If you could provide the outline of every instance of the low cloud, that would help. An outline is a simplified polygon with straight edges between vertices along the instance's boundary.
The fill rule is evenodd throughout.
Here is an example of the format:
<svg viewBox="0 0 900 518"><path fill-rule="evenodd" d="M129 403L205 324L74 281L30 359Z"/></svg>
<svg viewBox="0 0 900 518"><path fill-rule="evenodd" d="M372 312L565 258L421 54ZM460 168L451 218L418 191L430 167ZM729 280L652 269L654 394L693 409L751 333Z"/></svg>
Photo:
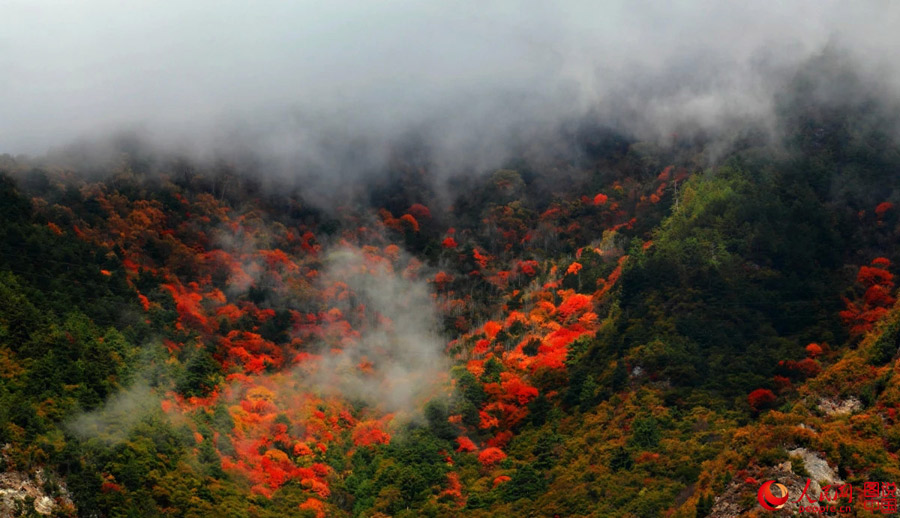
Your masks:
<svg viewBox="0 0 900 518"><path fill-rule="evenodd" d="M336 2L140 1L126 5L106 0L79 2L13 0L5 4L0 29L0 153L41 153L79 139L102 139L125 129L163 149L203 157L254 156L262 170L281 177L305 179L323 193L380 170L399 146L415 141L426 149L433 169L450 173L496 167L527 141L556 136L559 125L585 119L648 139L665 139L675 132L725 133L749 123L777 135L776 98L791 74L822 53L842 55L873 91L893 92L900 83L900 70L894 57L900 49L895 24L900 8L895 2L804 1L757 6L699 0L668 5L639 2L491 2L418 3L404 0L367 4Z"/></svg>
<svg viewBox="0 0 900 518"><path fill-rule="evenodd" d="M397 271L386 261L379 261L356 248L342 247L329 252L321 281L323 286L346 285L348 296L332 306L351 318L364 307L365 315L359 325L359 335L344 340L338 351L332 351L333 344L325 343L312 344L311 349L322 355L320 360L300 368L301 376L309 389L327 395L339 395L390 412L411 413L423 399L432 395L446 380L448 361L444 352L446 340L440 336L438 313L427 283L409 270ZM397 261L401 264L415 264L415 259L403 256Z"/></svg>
<svg viewBox="0 0 900 518"><path fill-rule="evenodd" d="M98 409L77 416L66 424L67 429L83 440L93 439L109 444L116 444L126 440L133 428L149 415L160 412L160 397L151 390L150 386L144 383L138 383L128 388L123 390L112 396Z"/></svg>

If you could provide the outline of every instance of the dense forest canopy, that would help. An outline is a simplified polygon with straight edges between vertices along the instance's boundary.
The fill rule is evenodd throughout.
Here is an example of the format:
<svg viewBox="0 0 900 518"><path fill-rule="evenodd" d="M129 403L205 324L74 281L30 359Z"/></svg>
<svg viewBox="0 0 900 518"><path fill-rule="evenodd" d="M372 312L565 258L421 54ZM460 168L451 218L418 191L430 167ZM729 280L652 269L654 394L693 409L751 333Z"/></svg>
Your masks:
<svg viewBox="0 0 900 518"><path fill-rule="evenodd" d="M900 481L900 310L894 276L900 263L900 114L887 72L879 77L837 43L796 62L766 63L768 110L662 120L660 100L704 81L634 86L634 97L650 104L555 113L539 125L540 108L493 124L438 111L480 143L434 137L448 127L417 121L410 128L365 136L323 124L312 145L285 154L279 138L250 127L203 151L136 130L83 139L45 152L0 155L0 516L424 517L769 515L757 498L761 482L777 480L798 496L804 485L857 516L877 516L837 488Z"/></svg>

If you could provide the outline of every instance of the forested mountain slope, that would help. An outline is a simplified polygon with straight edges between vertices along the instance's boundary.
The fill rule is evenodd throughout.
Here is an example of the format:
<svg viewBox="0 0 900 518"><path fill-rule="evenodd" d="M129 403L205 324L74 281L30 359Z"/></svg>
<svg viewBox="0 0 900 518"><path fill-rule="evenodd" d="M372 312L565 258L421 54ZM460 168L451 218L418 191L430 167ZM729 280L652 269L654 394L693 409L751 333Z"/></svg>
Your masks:
<svg viewBox="0 0 900 518"><path fill-rule="evenodd" d="M897 370L900 324L894 277L900 259L899 148L874 98L819 105L800 80L781 113L785 134L777 142L749 132L723 152L708 136L674 141L665 148L586 125L571 132L572 150L510 161L505 169L437 179L415 155L399 152L386 171L335 207L310 198L303 186L265 178L251 167L230 163L204 164L124 145L112 161L88 167L66 156L0 158L0 471L37 474L58 516L636 516L721 516L763 512L755 500L759 482L778 476L806 481L813 457L847 483L900 480ZM34 514L33 497L11 495L7 512Z"/></svg>

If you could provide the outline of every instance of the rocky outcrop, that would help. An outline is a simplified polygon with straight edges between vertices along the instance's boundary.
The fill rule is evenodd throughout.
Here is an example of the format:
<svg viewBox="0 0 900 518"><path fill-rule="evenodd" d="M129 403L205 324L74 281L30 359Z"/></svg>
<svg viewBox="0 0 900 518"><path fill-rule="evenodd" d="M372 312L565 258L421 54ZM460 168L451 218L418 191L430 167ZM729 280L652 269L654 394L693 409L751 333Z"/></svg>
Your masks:
<svg viewBox="0 0 900 518"><path fill-rule="evenodd" d="M4 518L30 514L27 507L33 507L34 511L42 515L51 515L58 507L74 509L74 505L64 482L56 482L54 494L48 494L45 488L48 476L39 468L30 473L19 471L8 471L0 472L0 518Z"/></svg>
<svg viewBox="0 0 900 518"><path fill-rule="evenodd" d="M767 516L793 516L798 512L800 503L796 502L806 487L808 473L809 485L807 495L814 500L817 500L821 492L822 485L841 485L843 481L821 456L804 448L796 448L786 452L794 459L802 461L805 472L801 475L795 473L794 461L786 461L773 467L765 468L757 473L757 478L752 481L735 479L726 487L725 491L716 497L709 518L732 518L756 511L763 513ZM790 497L784 507L776 511L765 511L758 503L757 492L761 484L767 480L774 480L786 486Z"/></svg>
<svg viewBox="0 0 900 518"><path fill-rule="evenodd" d="M849 415L862 409L862 402L857 398L852 396L846 399L830 398L821 398L818 403L817 408L827 416L834 416Z"/></svg>
<svg viewBox="0 0 900 518"><path fill-rule="evenodd" d="M798 512L798 505L789 499L783 508L775 512L766 511L758 504L757 493L761 483L767 480L775 480L787 487L789 494L794 495L801 494L806 484L806 479L799 476L793 472L791 462L788 461L771 468L766 469L761 473L757 483L749 483L744 480L735 480L731 482L723 493L716 497L708 518L733 518L745 515L755 510L768 516L791 516Z"/></svg>
<svg viewBox="0 0 900 518"><path fill-rule="evenodd" d="M805 448L796 448L787 452L792 457L802 459L806 471L812 481L827 485L843 484L844 483L833 469L830 467L825 459L819 455L809 451Z"/></svg>

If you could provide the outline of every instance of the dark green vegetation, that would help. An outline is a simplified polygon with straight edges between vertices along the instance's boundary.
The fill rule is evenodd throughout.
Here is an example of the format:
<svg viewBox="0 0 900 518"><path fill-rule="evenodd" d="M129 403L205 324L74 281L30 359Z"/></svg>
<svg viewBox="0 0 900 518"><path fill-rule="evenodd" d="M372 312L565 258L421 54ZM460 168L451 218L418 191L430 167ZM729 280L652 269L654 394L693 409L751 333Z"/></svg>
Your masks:
<svg viewBox="0 0 900 518"><path fill-rule="evenodd" d="M574 132L572 153L541 161L513 160L506 169L460 180L449 209L433 197L426 174L399 158L393 169L347 212L311 207L301 189L264 190L248 172L139 159L131 153L91 182L47 161L4 158L0 180L0 443L4 444L3 471L47 469L46 493L57 495L64 481L76 507L57 506L57 514L87 516L532 516L706 516L731 482L746 483L745 494L796 446L819 452L849 482L898 480L900 310L894 309L893 267L899 260L900 151L888 107L864 96L831 103L812 102L819 84L801 74L780 115L785 138L777 144L750 135L710 165L711 143L701 138L663 148L588 127ZM376 319L351 294L345 306L334 303L334 290L313 280L327 265L322 252L342 240L365 251L367 259L427 283L437 302L452 368L442 390L414 410L418 418L392 420L382 409L357 401L304 393L299 380L315 343L339 350ZM845 401L852 396L862 403L849 416L822 411L821 400Z"/></svg>

